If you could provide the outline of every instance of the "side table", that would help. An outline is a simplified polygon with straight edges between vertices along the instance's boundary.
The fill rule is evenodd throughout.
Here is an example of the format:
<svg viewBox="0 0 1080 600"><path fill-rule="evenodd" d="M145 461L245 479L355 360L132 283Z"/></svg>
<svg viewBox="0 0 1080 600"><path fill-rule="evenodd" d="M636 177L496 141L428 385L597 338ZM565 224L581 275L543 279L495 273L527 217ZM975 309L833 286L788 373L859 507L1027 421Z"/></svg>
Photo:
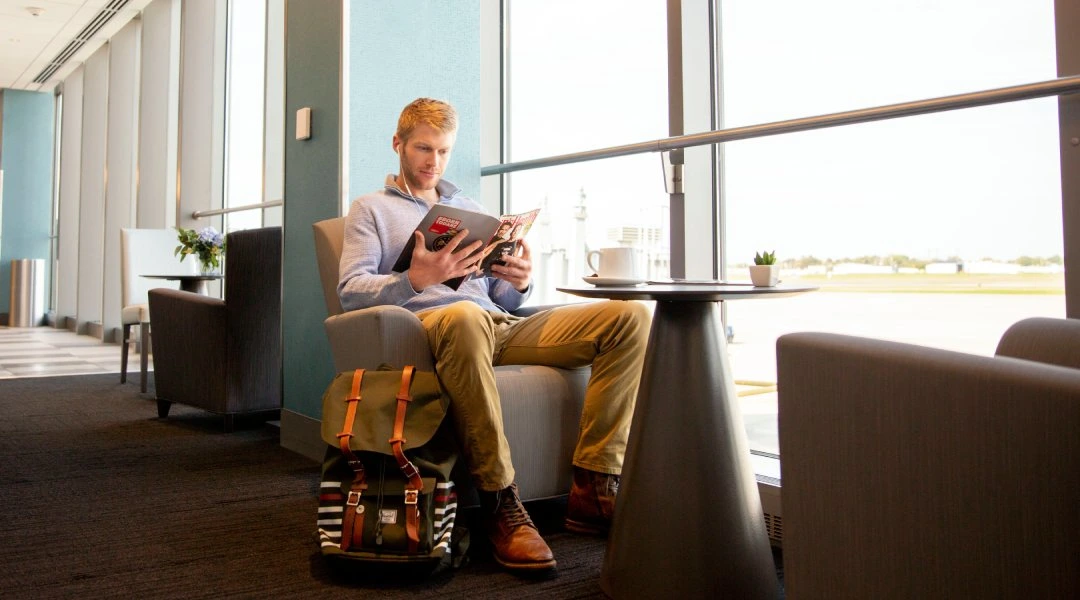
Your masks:
<svg viewBox="0 0 1080 600"><path fill-rule="evenodd" d="M813 291L813 287L780 286L767 288L719 283L558 288L562 292L589 298L656 301L638 397L636 402L612 528L601 574L601 589L612 598L777 598L778 584L727 351L719 303L726 300L782 297Z"/></svg>

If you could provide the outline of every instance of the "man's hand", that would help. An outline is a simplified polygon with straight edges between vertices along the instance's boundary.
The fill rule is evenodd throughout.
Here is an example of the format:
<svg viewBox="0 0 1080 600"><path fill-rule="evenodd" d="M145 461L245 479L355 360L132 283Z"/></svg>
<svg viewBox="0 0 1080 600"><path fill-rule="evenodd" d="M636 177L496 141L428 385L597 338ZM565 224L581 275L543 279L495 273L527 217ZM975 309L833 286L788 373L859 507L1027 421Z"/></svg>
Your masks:
<svg viewBox="0 0 1080 600"><path fill-rule="evenodd" d="M517 256L507 255L504 259L505 265L493 264L491 268L493 276L511 283L518 292L524 292L530 284L532 267L531 258L531 250L527 242L523 238L519 243L519 250Z"/></svg>
<svg viewBox="0 0 1080 600"><path fill-rule="evenodd" d="M478 240L467 246L458 248L468 235L468 229L459 232L440 250L433 252L426 249L422 232L414 232L415 244L408 274L413 289L419 292L431 286L453 278L469 275L477 270L479 257L473 255L484 245Z"/></svg>

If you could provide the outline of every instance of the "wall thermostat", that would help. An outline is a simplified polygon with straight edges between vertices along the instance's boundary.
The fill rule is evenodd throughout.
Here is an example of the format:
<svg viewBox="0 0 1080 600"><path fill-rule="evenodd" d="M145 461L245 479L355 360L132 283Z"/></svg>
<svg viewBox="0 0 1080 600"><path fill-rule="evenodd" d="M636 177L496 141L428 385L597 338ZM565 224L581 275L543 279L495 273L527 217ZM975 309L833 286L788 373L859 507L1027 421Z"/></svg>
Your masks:
<svg viewBox="0 0 1080 600"><path fill-rule="evenodd" d="M296 115L296 131L295 136L296 140L303 140L310 139L311 135L311 107L303 107L305 108L298 109Z"/></svg>

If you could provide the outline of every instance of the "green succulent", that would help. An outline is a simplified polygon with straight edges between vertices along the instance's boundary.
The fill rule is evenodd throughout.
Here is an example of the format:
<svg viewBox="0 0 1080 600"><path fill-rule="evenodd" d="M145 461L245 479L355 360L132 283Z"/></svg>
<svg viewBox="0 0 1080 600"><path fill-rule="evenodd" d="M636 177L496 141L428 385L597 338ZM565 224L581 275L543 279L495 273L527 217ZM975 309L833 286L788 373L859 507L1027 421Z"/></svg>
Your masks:
<svg viewBox="0 0 1080 600"><path fill-rule="evenodd" d="M772 252L756 253L754 259L754 265L771 265L776 264L775 250Z"/></svg>

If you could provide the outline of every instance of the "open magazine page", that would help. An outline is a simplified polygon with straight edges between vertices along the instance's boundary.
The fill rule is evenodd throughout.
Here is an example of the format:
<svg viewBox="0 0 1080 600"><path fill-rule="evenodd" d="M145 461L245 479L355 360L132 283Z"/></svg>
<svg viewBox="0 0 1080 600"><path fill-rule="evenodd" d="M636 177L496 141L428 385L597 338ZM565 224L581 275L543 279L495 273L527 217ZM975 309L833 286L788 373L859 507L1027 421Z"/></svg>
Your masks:
<svg viewBox="0 0 1080 600"><path fill-rule="evenodd" d="M520 215L505 215L499 218L486 214L441 204L435 204L421 221L417 228L423 235L426 248L430 251L437 251L442 248L461 230L468 229L470 233L460 246L465 247L477 240L485 242L485 246L476 255L482 265L488 262L489 255L504 243L512 243L511 252L516 250L516 241L522 238L531 226L539 209ZM415 237L411 235L392 270L396 272L403 272L409 268L414 250ZM457 277L442 283L456 290L465 277ZM490 274L490 266L486 274Z"/></svg>
<svg viewBox="0 0 1080 600"><path fill-rule="evenodd" d="M475 241L487 242L494 234L500 223L498 218L486 214L441 204L436 204L428 212L416 228L423 234L426 248L430 251L438 251L461 230L468 229L470 233L460 246L467 246ZM414 251L415 237L411 235L395 264L392 271L403 272L409 268ZM442 283L456 290L465 277L457 277Z"/></svg>
<svg viewBox="0 0 1080 600"><path fill-rule="evenodd" d="M478 276L492 276L491 266L497 264L505 264L504 257L516 254L518 246L518 241L525 237L539 212L539 208L519 215L505 215L501 218L501 222L499 227L485 251L484 256Z"/></svg>

